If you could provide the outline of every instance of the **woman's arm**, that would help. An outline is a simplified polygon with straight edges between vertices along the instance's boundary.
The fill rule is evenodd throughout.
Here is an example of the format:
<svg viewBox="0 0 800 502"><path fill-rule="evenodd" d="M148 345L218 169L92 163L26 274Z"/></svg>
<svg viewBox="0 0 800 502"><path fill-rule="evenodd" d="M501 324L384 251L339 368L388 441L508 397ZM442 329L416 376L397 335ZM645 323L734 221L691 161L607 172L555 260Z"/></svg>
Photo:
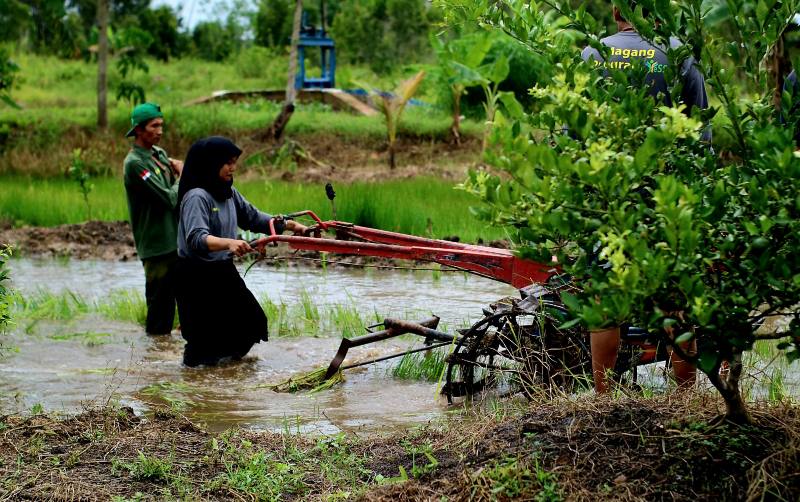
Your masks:
<svg viewBox="0 0 800 502"><path fill-rule="evenodd" d="M210 252L228 250L237 256L241 256L253 250L247 241L234 239L217 237L209 234L206 238L206 244Z"/></svg>
<svg viewBox="0 0 800 502"><path fill-rule="evenodd" d="M296 235L304 236L308 231L308 227L293 220L286 220L285 225L285 229L291 232Z"/></svg>

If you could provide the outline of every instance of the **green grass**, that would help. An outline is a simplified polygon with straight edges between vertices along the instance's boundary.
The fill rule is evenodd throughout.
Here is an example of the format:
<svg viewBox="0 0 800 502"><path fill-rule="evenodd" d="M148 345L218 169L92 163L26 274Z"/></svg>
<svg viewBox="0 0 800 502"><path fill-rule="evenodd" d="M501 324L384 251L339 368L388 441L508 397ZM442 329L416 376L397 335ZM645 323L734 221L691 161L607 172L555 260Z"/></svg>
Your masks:
<svg viewBox="0 0 800 502"><path fill-rule="evenodd" d="M262 48L247 49L230 61L213 62L190 58L173 59L168 62L149 60L150 73L136 72L134 79L145 88L148 100L157 102L168 108L176 107L190 100L210 95L215 90L230 90L284 89L287 74L289 57L285 54L272 54ZM65 110L94 109L97 72L97 63L24 53L18 53L13 56L20 69L18 86L13 90L13 97L27 109L60 109ZM340 63L337 67L337 83L340 88L349 89L361 82L388 90L393 89L400 80L414 74L418 68L398 68L394 75L380 76L365 68ZM417 97L431 100L435 92L433 80L428 78ZM114 100L113 93L109 92L109 106L112 111L128 111L128 104ZM116 68L111 66L108 85L113 88L120 79Z"/></svg>
<svg viewBox="0 0 800 502"><path fill-rule="evenodd" d="M472 195L455 189L451 183L436 179L423 177L407 180L398 180L379 183L356 183L337 186L337 219L365 226L428 237L428 219L432 238L457 235L464 241L491 240L505 237L502 230L489 227L472 216L469 207L479 203ZM86 209L76 184L66 179L41 179L19 176L1 176L0 184L0 215L16 225L50 226L86 221ZM323 184L293 184L280 181L249 180L236 182L237 188L256 206L270 213L284 213L311 208L324 219L331 219L330 203L325 196ZM94 188L89 196L94 218L107 221L127 220L128 214L123 184L119 178L97 177L92 180Z"/></svg>
<svg viewBox="0 0 800 502"><path fill-rule="evenodd" d="M164 459L153 456L146 455L140 450L136 459L131 462L123 462L116 459L112 462L112 470L117 471L127 471L131 478L141 481L160 481L169 479L173 467L171 459Z"/></svg>
<svg viewBox="0 0 800 502"><path fill-rule="evenodd" d="M67 61L53 57L19 54L14 56L22 69L13 96L23 106L20 110L0 106L0 172L53 176L63 171L73 148L80 147L86 151L88 166L96 172L115 173L130 143L122 135L129 127L130 104L110 98L108 104L109 133L96 131L96 64L79 61ZM280 111L281 103L259 100L238 103L226 102L192 105L186 103L220 90L284 89L287 56L262 57L246 51L233 62L217 63L189 59L173 60L168 63L150 61L151 71L140 78L150 100L160 104L165 114L166 126L165 146L170 152L183 151L194 141L207 135L224 135L242 139L266 128ZM381 116L367 117L348 112L333 112L330 106L317 103L299 103L286 131L287 135L329 134L345 139L369 139L373 148L386 137L385 125ZM435 106L409 107L398 126L400 136L443 140L449 135L450 112ZM396 76L379 77L362 68L341 66L337 70L341 88L353 88L356 82L365 82L380 88L393 89L400 79L414 73L417 68L399 69ZM462 135L477 137L481 135L483 123L467 120L462 123ZM418 97L432 102L435 92L433 80L428 79ZM112 70L110 80L112 87L117 80L116 70Z"/></svg>
<svg viewBox="0 0 800 502"><path fill-rule="evenodd" d="M221 435L211 441L211 457L221 463L223 472L205 484L205 488L212 491L224 488L237 491L257 500L301 499L314 488L308 485L311 479L339 489L344 498L355 498L375 478L375 473L366 468L366 457L354 452L352 441L347 439L343 434L321 438L315 442L304 440L297 435L286 433L279 438L283 444L279 447L266 449L247 440L236 436L237 432L232 430Z"/></svg>
<svg viewBox="0 0 800 502"><path fill-rule="evenodd" d="M513 457L506 457L492 462L484 467L472 481L472 496L479 499L504 500L516 499L524 494L537 493L535 500L545 502L554 502L563 500L562 491L559 486L556 474L546 471L539 466L538 462L534 462L533 469L524 460Z"/></svg>

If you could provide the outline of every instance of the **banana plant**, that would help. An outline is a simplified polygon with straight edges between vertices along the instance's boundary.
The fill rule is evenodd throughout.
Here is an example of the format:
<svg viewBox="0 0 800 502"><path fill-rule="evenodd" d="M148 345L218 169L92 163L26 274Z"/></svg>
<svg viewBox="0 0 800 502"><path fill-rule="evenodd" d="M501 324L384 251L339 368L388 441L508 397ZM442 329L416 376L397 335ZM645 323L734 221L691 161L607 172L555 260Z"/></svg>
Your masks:
<svg viewBox="0 0 800 502"><path fill-rule="evenodd" d="M492 62L477 68L471 68L463 64L455 62L451 63L458 73L460 81L474 83L480 86L484 92L485 127L482 142L482 152L486 149L488 137L494 123L497 112L501 103L508 109L510 114L516 115L521 113L521 106L512 92L498 90L499 86L508 76L510 69L509 60L506 55L501 55Z"/></svg>
<svg viewBox="0 0 800 502"><path fill-rule="evenodd" d="M479 85L481 77L473 72L463 72L462 68L470 69L479 67L492 47L494 39L486 32L479 32L464 37L460 37L446 42L433 35L431 37L431 44L437 56L438 64L437 69L439 78L447 87L451 95L452 109L452 121L450 129L453 142L457 144L461 143L460 129L461 111L460 102L468 87Z"/></svg>
<svg viewBox="0 0 800 502"><path fill-rule="evenodd" d="M425 71L420 71L413 77L402 82L393 93L386 93L375 90L368 91L371 99L375 107L379 109L383 115L386 126L390 170L396 167L395 155L396 149L397 127L403 112L407 104L417 92L425 76Z"/></svg>

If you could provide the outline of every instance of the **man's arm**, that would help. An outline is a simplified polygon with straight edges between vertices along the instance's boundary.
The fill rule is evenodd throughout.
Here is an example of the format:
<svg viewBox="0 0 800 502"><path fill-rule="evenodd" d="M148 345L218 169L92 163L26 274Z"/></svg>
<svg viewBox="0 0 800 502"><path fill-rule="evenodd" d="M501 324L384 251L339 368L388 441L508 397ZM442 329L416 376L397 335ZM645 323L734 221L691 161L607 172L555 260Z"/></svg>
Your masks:
<svg viewBox="0 0 800 502"><path fill-rule="evenodd" d="M170 208L175 208L177 204L178 186L177 182L171 185L166 184L163 180L161 176L157 176L153 171L153 167L141 161L137 160L126 165L126 183L129 183L135 187L146 191L150 193L166 204Z"/></svg>
<svg viewBox="0 0 800 502"><path fill-rule="evenodd" d="M708 100L703 75L697 67L694 59L690 57L683 63L681 74L683 81L683 87L681 95L681 101L686 107L685 113L690 116L694 107L704 110L708 108ZM709 125L703 130L702 137L703 141L711 142L712 138L711 126Z"/></svg>

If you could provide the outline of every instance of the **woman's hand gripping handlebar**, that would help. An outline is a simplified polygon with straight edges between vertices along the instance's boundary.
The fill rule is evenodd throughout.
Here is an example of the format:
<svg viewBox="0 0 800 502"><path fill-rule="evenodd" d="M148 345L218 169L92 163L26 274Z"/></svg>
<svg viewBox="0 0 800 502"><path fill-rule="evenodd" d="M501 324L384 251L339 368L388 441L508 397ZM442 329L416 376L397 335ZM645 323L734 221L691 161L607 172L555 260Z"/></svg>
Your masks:
<svg viewBox="0 0 800 502"><path fill-rule="evenodd" d="M263 253L265 246L268 245L277 246L278 242L274 238L279 235L276 230L276 227L283 223L284 229L290 231L296 236L315 237L320 239L322 230L325 230L327 226L313 211L305 210L284 215L277 215L270 219L269 224L269 235L250 241L249 246L260 253ZM309 216L316 222L312 225L308 226L299 223L293 219L300 216Z"/></svg>

